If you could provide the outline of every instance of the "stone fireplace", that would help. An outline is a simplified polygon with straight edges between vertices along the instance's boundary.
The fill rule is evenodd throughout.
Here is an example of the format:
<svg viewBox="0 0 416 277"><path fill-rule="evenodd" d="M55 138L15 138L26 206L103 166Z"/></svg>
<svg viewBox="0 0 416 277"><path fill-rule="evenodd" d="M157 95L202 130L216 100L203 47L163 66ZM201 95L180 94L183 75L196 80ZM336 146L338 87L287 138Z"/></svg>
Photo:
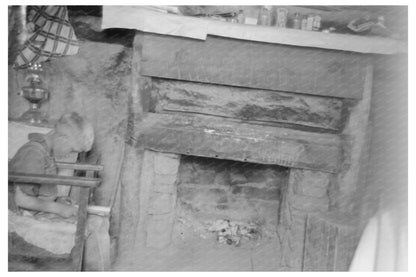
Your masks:
<svg viewBox="0 0 416 277"><path fill-rule="evenodd" d="M130 98L129 123L120 197L120 231L118 265L120 269L149 270L347 270L360 234L361 227L354 219L354 193L361 170L360 162L365 158L365 145L372 80L372 69L369 58L360 54L240 41L210 36L205 42L138 32L134 42L132 71L133 77L133 92ZM263 78L273 72L271 60L281 65L274 78ZM220 57L207 55L215 48ZM243 59L248 55L260 59L255 61ZM228 68L221 67L218 63L230 63ZM225 53L234 51L232 60Z"/></svg>

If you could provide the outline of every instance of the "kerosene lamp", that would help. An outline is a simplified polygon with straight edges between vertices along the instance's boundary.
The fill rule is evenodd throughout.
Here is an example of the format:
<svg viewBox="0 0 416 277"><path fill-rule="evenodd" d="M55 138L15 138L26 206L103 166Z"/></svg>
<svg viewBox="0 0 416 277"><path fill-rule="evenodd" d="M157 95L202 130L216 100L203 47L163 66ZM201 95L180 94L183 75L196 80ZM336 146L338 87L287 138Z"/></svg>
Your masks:
<svg viewBox="0 0 416 277"><path fill-rule="evenodd" d="M33 125L44 125L48 124L45 114L40 111L41 103L49 99L49 91L41 85L43 85L42 74L43 76L43 67L41 63L34 63L29 65L27 69L27 75L25 79L29 84L28 86L24 86L18 94L23 97L30 102L30 107L20 118L20 120Z"/></svg>

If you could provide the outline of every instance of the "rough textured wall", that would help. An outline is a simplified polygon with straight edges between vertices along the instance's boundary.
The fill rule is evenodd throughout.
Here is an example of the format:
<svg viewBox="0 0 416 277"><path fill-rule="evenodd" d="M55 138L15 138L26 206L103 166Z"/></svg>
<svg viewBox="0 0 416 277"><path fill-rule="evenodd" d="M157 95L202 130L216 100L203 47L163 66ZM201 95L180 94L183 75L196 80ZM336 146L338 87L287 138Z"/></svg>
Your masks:
<svg viewBox="0 0 416 277"><path fill-rule="evenodd" d="M96 193L96 202L100 205L110 205L117 184L118 172L122 158L127 115L127 99L130 87L131 57L131 49L115 44L88 42L82 42L78 55L61 58L56 58L45 64L46 86L51 92L50 100L42 106L42 110L47 114L50 121L57 120L63 113L75 111L89 119L94 126L96 138L94 145L94 150L101 155L101 162L104 166L103 183ZM23 70L17 71L9 67L9 90L8 113L9 119L15 119L28 109L28 102L17 94L20 88L25 85Z"/></svg>

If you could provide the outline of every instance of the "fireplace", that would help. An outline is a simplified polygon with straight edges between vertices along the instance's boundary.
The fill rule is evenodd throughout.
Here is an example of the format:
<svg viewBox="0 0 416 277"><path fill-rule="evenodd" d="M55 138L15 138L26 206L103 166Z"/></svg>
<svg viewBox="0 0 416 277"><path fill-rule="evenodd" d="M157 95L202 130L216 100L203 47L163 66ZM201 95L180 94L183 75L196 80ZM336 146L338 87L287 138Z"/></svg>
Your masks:
<svg viewBox="0 0 416 277"><path fill-rule="evenodd" d="M147 211L139 225L142 227L144 250L140 256L140 270L199 270L227 270L231 271L252 270L279 270L280 246L278 234L278 213L281 203L281 190L287 184L289 172L287 168L275 165L268 165L184 155L176 155L146 151L146 172L152 172L142 179L142 184L147 183L149 191L147 206L140 209Z"/></svg>
<svg viewBox="0 0 416 277"><path fill-rule="evenodd" d="M157 270L347 270L362 227L351 219L354 207L352 199L361 170L360 163L364 158L366 130L371 91L372 68L367 57L352 53L249 42L211 37L205 42L138 32L134 42L133 71L133 92L131 96L126 151L120 196L120 232L118 261L120 269ZM271 61L281 64L275 79L262 77L270 74ZM246 52L261 59L253 64L243 58ZM212 53L214 48L220 57L203 58L206 53ZM228 60L231 66L225 69L216 63ZM225 55L227 49L234 49L232 61ZM171 55L181 50L186 51L187 55ZM236 261L239 255L243 261L244 267Z"/></svg>

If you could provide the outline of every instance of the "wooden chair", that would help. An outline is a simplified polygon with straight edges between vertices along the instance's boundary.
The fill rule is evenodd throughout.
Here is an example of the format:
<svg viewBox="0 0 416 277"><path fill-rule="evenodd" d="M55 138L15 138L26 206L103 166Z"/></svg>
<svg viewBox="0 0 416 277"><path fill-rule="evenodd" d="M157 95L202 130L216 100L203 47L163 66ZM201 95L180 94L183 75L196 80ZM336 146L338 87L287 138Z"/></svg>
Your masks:
<svg viewBox="0 0 416 277"><path fill-rule="evenodd" d="M100 184L101 180L96 173L103 170L103 165L86 164L66 163L57 163L58 168L71 169L78 173L85 172L84 174L75 174L78 175L85 175L85 177L79 176L63 176L55 175L29 174L18 172L9 172L8 181L9 179L9 185L15 183L32 183L46 185L60 185L80 188L78 203L79 206L76 225L75 240L74 246L70 255L56 257L59 259L72 259L71 267L68 270L79 271L82 269L83 254L86 238L87 217L88 211L88 204L90 199L91 191ZM28 250L23 253L19 253L19 250L13 246L13 241L10 241L10 235L9 237L9 259L13 256L22 256L35 258L39 258L39 251L33 251L37 253L28 253ZM45 253L43 258L54 258L49 253Z"/></svg>

